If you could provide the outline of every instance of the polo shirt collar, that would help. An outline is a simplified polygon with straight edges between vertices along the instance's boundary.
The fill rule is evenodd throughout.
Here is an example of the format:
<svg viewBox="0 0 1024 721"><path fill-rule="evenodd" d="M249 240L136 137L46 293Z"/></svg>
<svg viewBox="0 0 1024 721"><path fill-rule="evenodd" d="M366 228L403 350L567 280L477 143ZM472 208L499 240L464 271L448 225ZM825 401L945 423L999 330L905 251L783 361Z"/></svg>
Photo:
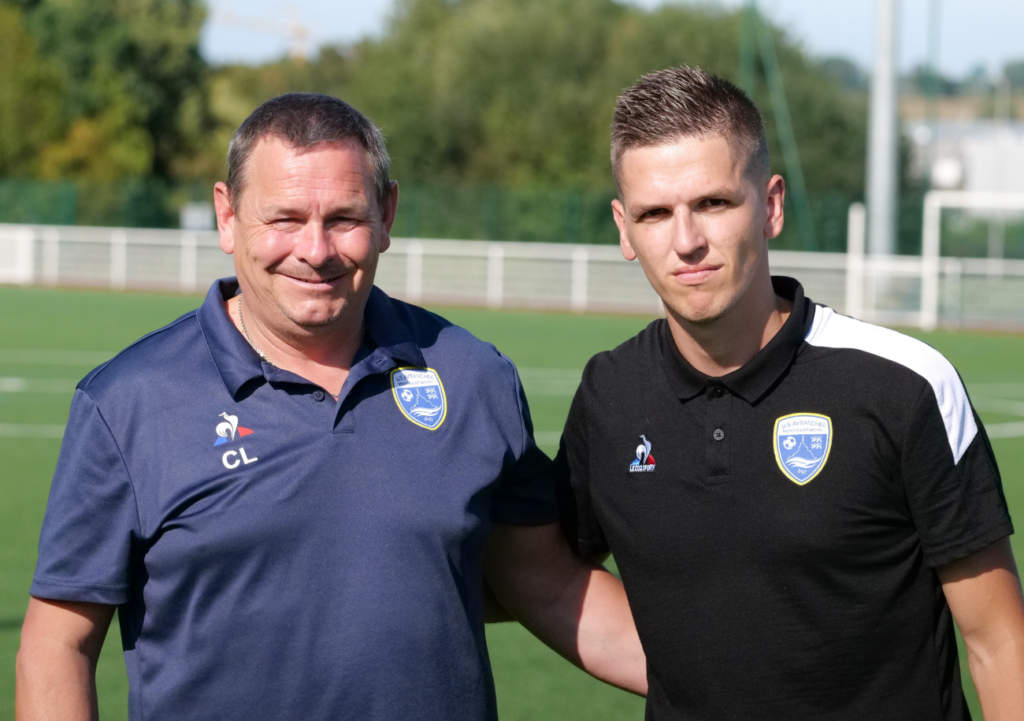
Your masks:
<svg viewBox="0 0 1024 721"><path fill-rule="evenodd" d="M233 398L237 398L240 389L253 379L303 381L298 377L264 362L233 324L226 311L224 303L241 292L237 280L233 277L218 280L211 287L202 305L197 312L197 319L221 378ZM352 368L367 358L384 356L390 362L377 364L380 368L391 368L400 362L417 367L425 367L425 361L412 329L396 309L390 298L374 285L371 291L364 314L365 334L363 347L357 352Z"/></svg>
<svg viewBox="0 0 1024 721"><path fill-rule="evenodd" d="M426 363L416 336L416 329L409 325L408 314L400 312L401 304L397 304L385 293L375 285L371 290L364 313L365 333L367 340L397 363L401 362L416 367L425 367Z"/></svg>
<svg viewBox="0 0 1024 721"><path fill-rule="evenodd" d="M695 369L680 353L671 335L667 322L661 324L660 342L665 361L664 365L669 383L680 400L687 400L701 393L710 385L721 385L750 403L755 403L766 395L792 364L813 319L813 306L805 297L801 284L789 277L772 276L772 284L776 295L792 301L793 307L788 319L768 344L743 366L727 375L715 378L706 375Z"/></svg>

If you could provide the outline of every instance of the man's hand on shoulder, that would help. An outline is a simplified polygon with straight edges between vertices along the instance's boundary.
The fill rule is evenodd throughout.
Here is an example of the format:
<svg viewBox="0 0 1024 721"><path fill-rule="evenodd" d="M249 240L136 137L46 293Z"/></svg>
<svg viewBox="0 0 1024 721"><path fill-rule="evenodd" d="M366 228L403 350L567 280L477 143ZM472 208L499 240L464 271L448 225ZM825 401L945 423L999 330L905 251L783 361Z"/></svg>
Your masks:
<svg viewBox="0 0 1024 721"><path fill-rule="evenodd" d="M1008 538L1004 538L970 556L939 568L938 573L949 607L965 641L971 674L978 691L985 721L1006 721L1024 719L1024 601L1019 577Z"/></svg>
<svg viewBox="0 0 1024 721"><path fill-rule="evenodd" d="M542 641L571 662L603 681L640 695L647 693L646 660L621 582L601 566L586 561L572 553L557 523L538 526L520 526L495 524L485 554L485 575L498 604Z"/></svg>

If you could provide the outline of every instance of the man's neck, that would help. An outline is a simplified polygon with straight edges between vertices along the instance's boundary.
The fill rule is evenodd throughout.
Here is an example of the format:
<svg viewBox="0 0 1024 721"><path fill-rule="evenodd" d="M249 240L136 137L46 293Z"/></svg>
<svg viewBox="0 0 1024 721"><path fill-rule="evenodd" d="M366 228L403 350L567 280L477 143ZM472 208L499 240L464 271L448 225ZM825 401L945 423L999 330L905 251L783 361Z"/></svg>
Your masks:
<svg viewBox="0 0 1024 721"><path fill-rule="evenodd" d="M668 310L667 317L673 340L683 357L697 370L710 377L724 376L743 366L768 344L785 323L792 309L792 301L776 296L768 277L764 282L750 288L735 306L729 309L722 317L708 323L691 323Z"/></svg>
<svg viewBox="0 0 1024 721"><path fill-rule="evenodd" d="M348 324L340 323L336 326L319 329L323 332L286 335L272 332L244 301L241 294L226 301L226 309L233 323L246 340L263 359L273 365L296 374L324 388L336 398L339 394L363 339L362 312Z"/></svg>

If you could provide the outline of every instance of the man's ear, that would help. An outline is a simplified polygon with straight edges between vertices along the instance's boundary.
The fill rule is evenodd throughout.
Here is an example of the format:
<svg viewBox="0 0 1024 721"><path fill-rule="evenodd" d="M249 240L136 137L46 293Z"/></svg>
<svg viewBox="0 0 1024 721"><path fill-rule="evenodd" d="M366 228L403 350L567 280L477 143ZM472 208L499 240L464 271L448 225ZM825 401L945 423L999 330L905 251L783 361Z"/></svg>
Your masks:
<svg viewBox="0 0 1024 721"><path fill-rule="evenodd" d="M621 251L625 259L629 261L635 260L638 257L629 240L627 232L627 220L624 207L619 199L614 199L611 203L613 213L613 217L619 231L619 239Z"/></svg>
<svg viewBox="0 0 1024 721"><path fill-rule="evenodd" d="M398 204L399 192L398 181L391 180L390 188L388 196L381 209L382 215L382 230L380 242L381 246L378 252L385 252L390 246L390 234L396 217Z"/></svg>
<svg viewBox="0 0 1024 721"><path fill-rule="evenodd" d="M766 217L763 230L765 239L774 239L782 232L784 224L784 212L785 182L781 175L773 175L768 182L766 188Z"/></svg>
<svg viewBox="0 0 1024 721"><path fill-rule="evenodd" d="M229 255L233 254L235 246L234 229L235 211L232 204L231 194L225 183L217 182L214 188L214 203L219 235L219 243L222 251Z"/></svg>

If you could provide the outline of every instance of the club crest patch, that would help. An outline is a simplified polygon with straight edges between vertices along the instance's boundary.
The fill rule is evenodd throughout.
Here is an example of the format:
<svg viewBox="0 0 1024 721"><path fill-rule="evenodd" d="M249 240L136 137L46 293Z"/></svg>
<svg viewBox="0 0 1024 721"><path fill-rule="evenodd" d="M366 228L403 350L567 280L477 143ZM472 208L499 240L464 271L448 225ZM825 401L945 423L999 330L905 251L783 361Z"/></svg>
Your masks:
<svg viewBox="0 0 1024 721"><path fill-rule="evenodd" d="M831 419L825 415L809 413L800 413L783 416L776 420L774 432L774 451L778 466L787 478L799 485L805 485L816 477L824 467L827 461L831 447L833 432Z"/></svg>
<svg viewBox="0 0 1024 721"><path fill-rule="evenodd" d="M393 369L390 376L395 401L404 416L413 423L429 430L435 430L441 426L445 419L447 410L446 397L441 379L435 370L409 367Z"/></svg>

